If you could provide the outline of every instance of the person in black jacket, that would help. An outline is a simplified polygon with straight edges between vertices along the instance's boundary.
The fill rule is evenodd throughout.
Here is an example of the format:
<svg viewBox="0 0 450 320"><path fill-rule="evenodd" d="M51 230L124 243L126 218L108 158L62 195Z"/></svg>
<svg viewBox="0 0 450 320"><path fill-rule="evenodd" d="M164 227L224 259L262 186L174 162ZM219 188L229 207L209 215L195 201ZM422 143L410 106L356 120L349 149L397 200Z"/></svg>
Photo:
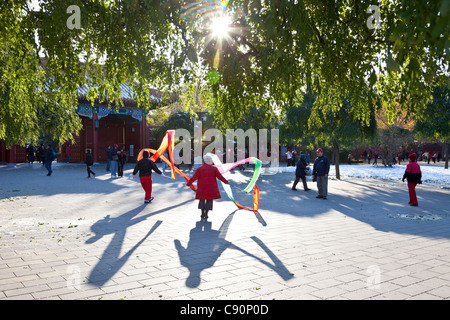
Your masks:
<svg viewBox="0 0 450 320"><path fill-rule="evenodd" d="M306 160L306 156L305 154L301 154L300 158L297 162L296 167L296 178L292 187L292 190L297 191L296 186L301 178L303 183L304 189L305 191L312 190L307 187L306 176L306 175L305 171L307 167Z"/></svg>
<svg viewBox="0 0 450 320"><path fill-rule="evenodd" d="M315 161L313 167L313 171L312 175L313 181L317 180L317 184L319 195L315 198L322 198L326 200L327 198L328 172L329 174L330 164L329 159L323 155L323 150L320 148L316 151L318 156Z"/></svg>
<svg viewBox="0 0 450 320"><path fill-rule="evenodd" d="M88 178L90 178L90 174L92 173L95 179L95 172L92 171L90 167L93 165L93 158L91 153L89 149L87 151L85 163L86 163L87 167Z"/></svg>
<svg viewBox="0 0 450 320"><path fill-rule="evenodd" d="M45 150L45 166L48 171L48 172L47 176L51 176L52 172L51 164L55 158L55 154L53 150L50 145L47 145L46 149Z"/></svg>
<svg viewBox="0 0 450 320"><path fill-rule="evenodd" d="M161 175L162 173L151 159L149 159L149 152L145 150L143 153L143 157L136 165L133 172L133 176L139 172L139 174L141 185L145 192L144 203L149 203L154 199L152 196L152 170Z"/></svg>

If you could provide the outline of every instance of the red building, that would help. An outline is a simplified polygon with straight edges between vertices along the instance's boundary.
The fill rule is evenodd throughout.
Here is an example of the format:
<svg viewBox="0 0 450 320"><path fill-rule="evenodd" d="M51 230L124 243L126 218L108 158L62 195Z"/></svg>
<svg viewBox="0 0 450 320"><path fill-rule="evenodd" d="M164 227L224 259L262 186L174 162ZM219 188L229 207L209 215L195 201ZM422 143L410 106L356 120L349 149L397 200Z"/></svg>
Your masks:
<svg viewBox="0 0 450 320"><path fill-rule="evenodd" d="M143 148L149 146L150 132L150 128L147 124L146 117L148 113L137 107L137 105L130 97L130 87L127 85L122 85L122 95L124 103L124 107L110 106L95 103L93 107L90 102L86 100L85 96L86 90L80 90L80 97L77 112L81 118L82 124L82 128L77 136L71 141L67 142L60 147L58 157L58 161L66 161L67 157L66 152L66 148L70 145L71 153L70 162L84 162L86 150L91 150L93 156L94 162L99 162L106 161L106 151L107 146L116 144L127 152L130 161L135 160L139 151ZM0 140L0 162L17 163L22 162L26 162L26 154L25 147L14 145L11 149L7 150L4 143ZM156 90L152 90L154 93L154 106L160 102Z"/></svg>

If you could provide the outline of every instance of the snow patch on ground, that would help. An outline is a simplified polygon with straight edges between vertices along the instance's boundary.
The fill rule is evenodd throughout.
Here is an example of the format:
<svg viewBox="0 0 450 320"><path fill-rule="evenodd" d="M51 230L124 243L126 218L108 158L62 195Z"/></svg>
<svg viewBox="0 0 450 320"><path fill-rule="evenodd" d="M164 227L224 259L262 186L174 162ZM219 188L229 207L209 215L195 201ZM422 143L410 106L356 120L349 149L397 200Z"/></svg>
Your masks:
<svg viewBox="0 0 450 320"><path fill-rule="evenodd" d="M389 180L401 180L406 169L406 165L396 165L391 168L380 165L349 165L342 164L339 166L341 177L370 178ZM450 189L450 169L445 169L441 166L421 166L422 176L422 180L424 184L428 183L441 185L442 188L446 189ZM295 172L295 167L289 166L291 167L273 167L263 168L271 172ZM330 168L329 176L331 177L335 176L335 167L333 164ZM311 164L310 167L312 169Z"/></svg>

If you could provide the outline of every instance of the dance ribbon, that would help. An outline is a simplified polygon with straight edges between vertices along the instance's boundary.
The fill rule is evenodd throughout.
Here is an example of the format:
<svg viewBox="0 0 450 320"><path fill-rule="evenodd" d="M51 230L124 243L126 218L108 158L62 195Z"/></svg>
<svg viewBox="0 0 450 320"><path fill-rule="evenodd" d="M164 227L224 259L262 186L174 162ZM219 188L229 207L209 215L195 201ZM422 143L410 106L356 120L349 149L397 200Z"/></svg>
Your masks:
<svg viewBox="0 0 450 320"><path fill-rule="evenodd" d="M262 162L258 159L253 157L248 158L229 164L222 164L222 163L216 154L207 153L212 158L214 165L218 168L220 173L223 174L229 171L237 166L241 164L248 163L255 164L255 168L253 176L250 182L244 190L244 192L249 193L249 191L253 189L253 209L240 205L235 199L232 192L230 185L222 182L222 186L229 199L234 202L239 209L243 209L251 211L258 211L259 207L259 187L255 184L260 175Z"/></svg>
<svg viewBox="0 0 450 320"><path fill-rule="evenodd" d="M162 142L158 149L159 150L149 149L149 148L141 150L138 155L137 161L141 160L143 157L143 151L145 150L149 151L153 154L151 158L150 159L155 162L158 158L163 157L163 153L168 149L169 159L170 157L170 162L167 162L171 168L171 179L176 180L175 172L176 172L174 164L173 156L174 142L174 138L175 130L167 130Z"/></svg>
<svg viewBox="0 0 450 320"><path fill-rule="evenodd" d="M253 188L253 208L246 207L239 204L234 198L230 185L221 182L224 190L230 200L232 200L238 208L256 212L259 208L259 187L255 184L260 175L262 163L259 159L252 157L241 160L233 163L223 164L220 160L217 155L208 153L211 157L216 168L217 167L220 173L223 174L240 165L246 163L256 164L253 176L247 187L242 191L249 193ZM188 182L189 178L174 165L173 155L174 145L174 138L175 130L167 130L162 142L157 150L150 148L144 148L139 152L137 160L141 160L143 157L143 151L146 151L153 155L149 158L153 161L155 161L159 158L171 167L171 179L176 180L176 172ZM168 148L169 160L163 154ZM189 186L193 191L197 190L196 186L193 184Z"/></svg>

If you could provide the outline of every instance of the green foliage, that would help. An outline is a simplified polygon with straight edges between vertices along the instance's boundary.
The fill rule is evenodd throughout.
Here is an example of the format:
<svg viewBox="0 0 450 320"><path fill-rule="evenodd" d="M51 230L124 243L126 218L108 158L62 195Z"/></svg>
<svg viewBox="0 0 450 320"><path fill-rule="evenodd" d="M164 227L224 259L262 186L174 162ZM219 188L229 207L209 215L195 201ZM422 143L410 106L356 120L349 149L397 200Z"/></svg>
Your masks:
<svg viewBox="0 0 450 320"><path fill-rule="evenodd" d="M381 19L379 28L369 29L367 22L371 14L367 9L374 1L288 1L237 0L232 2L235 16L233 25L237 31L231 35L232 40L221 51L221 64L218 70L222 80L213 87L220 121L225 123L236 121L253 105L269 104L275 110L284 105L292 105L303 89L317 91L316 104L328 111L337 112L342 106L340 96L350 100L353 115L368 127L371 117L371 102L366 99L368 92L379 97L389 105L388 112L394 117L396 103L402 105L410 117L415 118L422 114L424 104L431 100L431 91L434 85L445 83L448 76L448 58L449 10L448 1L379 1ZM206 51L210 61L218 48L213 47Z"/></svg>
<svg viewBox="0 0 450 320"><path fill-rule="evenodd" d="M120 84L130 81L134 90L134 98L143 109L151 108L151 86L169 94L190 83L205 82L211 90L215 119L220 127L233 127L255 108L269 117L287 111L286 106L294 105L303 91L316 93L312 121L320 124L322 115L337 115L344 106L343 97L348 101L351 118L360 121L363 126L369 127L373 103L369 97L380 97L392 119L399 104L413 118L423 118L426 104L431 101L432 87L447 84L448 74L449 21L450 7L447 0L378 0L381 19L379 27L372 29L366 25L372 14L367 8L373 4L372 0L355 1L295 0L231 0L225 13L232 16L232 32L220 43L208 28L210 16L200 14L191 19L182 18L184 1L136 0L39 0L40 10L30 11L26 0L10 0L0 3L0 61L1 75L0 136L8 145L30 141L44 127L62 142L70 138L81 127L75 112L78 86L88 85L88 99L122 105ZM70 29L67 25L69 4L80 7L81 29ZM213 81L208 81L207 74L212 69L217 69ZM39 57L44 55L46 64Z"/></svg>
<svg viewBox="0 0 450 320"><path fill-rule="evenodd" d="M433 141L450 142L450 112L449 87L445 86L443 87L435 87L433 93L433 101L427 104L424 113L424 117L418 121L416 123L414 130L422 137Z"/></svg>

